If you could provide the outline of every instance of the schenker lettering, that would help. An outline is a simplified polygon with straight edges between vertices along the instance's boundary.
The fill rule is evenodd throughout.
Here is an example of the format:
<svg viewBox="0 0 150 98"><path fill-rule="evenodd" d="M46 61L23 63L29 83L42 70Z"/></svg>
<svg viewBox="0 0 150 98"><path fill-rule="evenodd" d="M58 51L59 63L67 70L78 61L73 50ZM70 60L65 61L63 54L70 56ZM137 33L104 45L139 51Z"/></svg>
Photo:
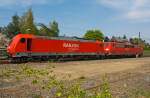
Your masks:
<svg viewBox="0 0 150 98"><path fill-rule="evenodd" d="M68 48L79 48L79 44L66 43L63 43L63 47Z"/></svg>

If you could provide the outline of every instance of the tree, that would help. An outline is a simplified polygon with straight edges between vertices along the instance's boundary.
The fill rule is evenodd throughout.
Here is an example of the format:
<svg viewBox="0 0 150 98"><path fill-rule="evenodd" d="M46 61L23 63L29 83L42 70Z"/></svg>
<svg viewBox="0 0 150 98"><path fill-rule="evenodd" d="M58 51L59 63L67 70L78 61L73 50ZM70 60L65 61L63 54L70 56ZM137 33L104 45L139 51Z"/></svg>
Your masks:
<svg viewBox="0 0 150 98"><path fill-rule="evenodd" d="M17 14L13 16L12 19L12 23L14 32L19 32L20 30L19 22L20 18Z"/></svg>
<svg viewBox="0 0 150 98"><path fill-rule="evenodd" d="M112 42L116 41L116 37L114 36L112 36L111 41L114 41Z"/></svg>
<svg viewBox="0 0 150 98"><path fill-rule="evenodd" d="M131 38L129 39L130 43L134 43L133 40L133 38Z"/></svg>
<svg viewBox="0 0 150 98"><path fill-rule="evenodd" d="M133 38L133 42L131 43L138 44L140 40L139 38L138 38Z"/></svg>
<svg viewBox="0 0 150 98"><path fill-rule="evenodd" d="M0 33L2 33L2 29L4 28L0 27Z"/></svg>
<svg viewBox="0 0 150 98"><path fill-rule="evenodd" d="M3 32L7 37L11 38L15 36L16 34L17 36L17 32L20 32L20 28L19 23L20 18L16 13L13 17L12 15L12 22L11 22L5 27L3 27Z"/></svg>
<svg viewBox="0 0 150 98"><path fill-rule="evenodd" d="M34 34L38 34L38 31L34 23L34 19L31 7L26 13L22 16L20 24L21 28L21 32L24 33L26 33L31 34L29 33Z"/></svg>
<svg viewBox="0 0 150 98"><path fill-rule="evenodd" d="M125 36L124 34L123 39L127 39L126 34Z"/></svg>
<svg viewBox="0 0 150 98"><path fill-rule="evenodd" d="M11 40L7 37L5 37L7 36L2 33L0 33L0 47L7 47L10 41Z"/></svg>
<svg viewBox="0 0 150 98"><path fill-rule="evenodd" d="M92 40L98 40L103 41L104 40L104 36L102 32L99 30L88 30L84 36L85 39Z"/></svg>
<svg viewBox="0 0 150 98"><path fill-rule="evenodd" d="M26 21L26 17L25 13L22 17L21 15L20 21L20 25L21 33L26 33L25 23Z"/></svg>
<svg viewBox="0 0 150 98"><path fill-rule="evenodd" d="M59 35L59 31L58 24L56 21L54 21L50 23L50 28L53 33L54 36L58 36Z"/></svg>
<svg viewBox="0 0 150 98"><path fill-rule="evenodd" d="M45 25L41 23L37 24L41 27L39 31L40 33L40 35L51 36L57 37L59 35L59 31L58 24L56 21L54 21L50 23L49 27L48 27Z"/></svg>
<svg viewBox="0 0 150 98"><path fill-rule="evenodd" d="M107 35L104 39L104 42L109 42L110 40L108 36Z"/></svg>
<svg viewBox="0 0 150 98"><path fill-rule="evenodd" d="M53 36L51 29L45 25L41 23L37 24L41 27L39 31L39 35L46 36Z"/></svg>
<svg viewBox="0 0 150 98"><path fill-rule="evenodd" d="M146 41L135 37L136 38L130 38L130 42L134 44L140 44L144 46L146 43Z"/></svg>

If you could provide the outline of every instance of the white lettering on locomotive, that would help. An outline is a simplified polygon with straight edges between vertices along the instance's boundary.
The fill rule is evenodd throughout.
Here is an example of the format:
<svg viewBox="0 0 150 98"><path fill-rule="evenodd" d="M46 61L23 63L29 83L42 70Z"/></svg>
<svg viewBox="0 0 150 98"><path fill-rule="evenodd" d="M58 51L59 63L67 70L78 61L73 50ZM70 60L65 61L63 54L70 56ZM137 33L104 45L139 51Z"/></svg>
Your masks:
<svg viewBox="0 0 150 98"><path fill-rule="evenodd" d="M63 47L68 48L79 48L79 44L67 43L63 43Z"/></svg>

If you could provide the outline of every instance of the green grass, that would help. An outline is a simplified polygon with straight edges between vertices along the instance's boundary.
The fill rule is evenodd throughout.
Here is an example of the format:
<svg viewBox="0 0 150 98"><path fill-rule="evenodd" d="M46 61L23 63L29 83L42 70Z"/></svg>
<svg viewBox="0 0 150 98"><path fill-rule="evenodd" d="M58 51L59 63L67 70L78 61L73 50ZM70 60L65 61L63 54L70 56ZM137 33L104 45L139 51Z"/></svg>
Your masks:
<svg viewBox="0 0 150 98"><path fill-rule="evenodd" d="M144 50L144 51L143 55L146 56L150 56L150 50Z"/></svg>
<svg viewBox="0 0 150 98"><path fill-rule="evenodd" d="M146 90L138 88L139 89L132 89L134 90L130 91L129 98L150 98L150 91L148 90Z"/></svg>

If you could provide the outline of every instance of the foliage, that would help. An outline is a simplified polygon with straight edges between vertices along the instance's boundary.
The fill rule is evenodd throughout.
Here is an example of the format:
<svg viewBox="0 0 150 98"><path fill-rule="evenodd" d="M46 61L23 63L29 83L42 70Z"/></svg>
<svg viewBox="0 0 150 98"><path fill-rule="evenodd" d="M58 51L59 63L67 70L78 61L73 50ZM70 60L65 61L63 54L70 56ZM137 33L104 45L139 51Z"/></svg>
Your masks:
<svg viewBox="0 0 150 98"><path fill-rule="evenodd" d="M39 30L39 35L44 36L49 35L47 36L52 36L51 31L47 26L41 23L40 23L37 25L41 27Z"/></svg>
<svg viewBox="0 0 150 98"><path fill-rule="evenodd" d="M2 33L2 29L4 28L0 27L0 33Z"/></svg>
<svg viewBox="0 0 150 98"><path fill-rule="evenodd" d="M0 34L0 47L7 47L9 43L9 38L5 35L1 33ZM4 54L4 55L7 54L5 50L5 53L2 53L1 56Z"/></svg>
<svg viewBox="0 0 150 98"><path fill-rule="evenodd" d="M125 35L124 34L123 39L127 39L127 36Z"/></svg>
<svg viewBox="0 0 150 98"><path fill-rule="evenodd" d="M37 28L37 26L34 21L34 18L33 13L31 8L29 9L28 10L28 11L24 13L24 15L19 17L16 13L13 17L12 15L12 21L7 25L8 26L0 27L0 34L1 32L5 35L10 39L14 37L16 35L20 33L33 34L37 35L52 36L56 36L56 38L59 34L59 30L58 23L55 21L50 22L49 26L48 28L45 24L41 23L37 24L42 28L38 29L40 28Z"/></svg>
<svg viewBox="0 0 150 98"><path fill-rule="evenodd" d="M21 32L23 33L27 33L30 34L28 33L34 34L38 34L38 31L34 23L34 19L32 9L30 8L24 15L23 17L22 15L21 22L21 26L20 24L21 28Z"/></svg>
<svg viewBox="0 0 150 98"><path fill-rule="evenodd" d="M4 34L8 37L11 38L17 34L16 32L20 32L20 28L19 23L20 18L17 14L13 16L12 17L12 22L11 22L6 26L8 27L1 28L1 31L5 33Z"/></svg>
<svg viewBox="0 0 150 98"><path fill-rule="evenodd" d="M59 35L59 31L58 24L56 21L54 21L50 23L50 29L52 30L53 34L53 36L58 36Z"/></svg>
<svg viewBox="0 0 150 98"><path fill-rule="evenodd" d="M115 42L127 42L128 41L128 37L127 39L126 35L122 36L124 37L118 36L112 36L110 40L110 41Z"/></svg>
<svg viewBox="0 0 150 98"><path fill-rule="evenodd" d="M138 44L141 40L138 38L130 38L130 42L136 44Z"/></svg>
<svg viewBox="0 0 150 98"><path fill-rule="evenodd" d="M94 40L100 40L100 41L104 40L104 36L102 32L99 30L88 30L84 36L85 39Z"/></svg>
<svg viewBox="0 0 150 98"><path fill-rule="evenodd" d="M100 98L112 98L112 95L111 95L109 86L107 78L105 77L107 77L106 74L103 78L103 83L101 89L101 93L99 94Z"/></svg>
<svg viewBox="0 0 150 98"><path fill-rule="evenodd" d="M109 37L106 36L104 39L104 42L109 42L110 41Z"/></svg>
<svg viewBox="0 0 150 98"><path fill-rule="evenodd" d="M49 36L53 36L57 37L59 35L59 31L58 24L56 21L52 21L54 22L50 23L49 27L48 27L45 25L41 23L37 24L41 27L39 31L40 33L40 35L44 35L45 37L45 35Z"/></svg>
<svg viewBox="0 0 150 98"><path fill-rule="evenodd" d="M130 40L129 41L134 44L138 44L144 48L146 50L150 48L149 42L148 44L146 41L135 37L136 38L130 38Z"/></svg>
<svg viewBox="0 0 150 98"><path fill-rule="evenodd" d="M145 90L140 88L136 89L133 89L133 90L128 93L130 94L128 94L130 98L149 98L150 96L150 91L149 90Z"/></svg>

